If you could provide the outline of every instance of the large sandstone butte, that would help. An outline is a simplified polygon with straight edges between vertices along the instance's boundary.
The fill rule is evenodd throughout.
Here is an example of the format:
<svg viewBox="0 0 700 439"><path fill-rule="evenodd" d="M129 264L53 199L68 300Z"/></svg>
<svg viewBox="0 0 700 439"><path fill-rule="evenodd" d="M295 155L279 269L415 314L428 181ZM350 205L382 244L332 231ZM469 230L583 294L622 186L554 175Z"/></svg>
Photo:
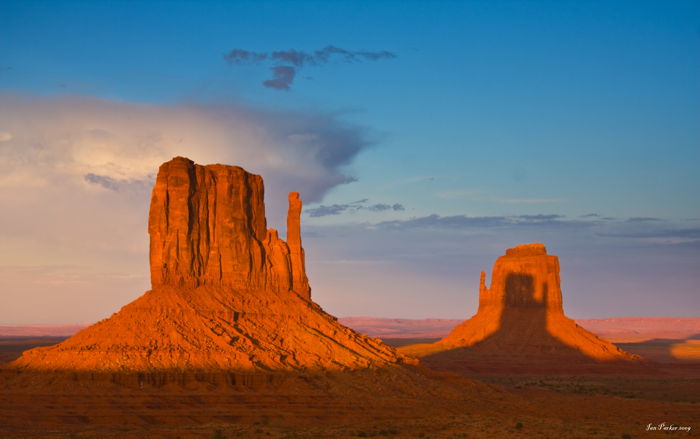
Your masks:
<svg viewBox="0 0 700 439"><path fill-rule="evenodd" d="M302 204L297 193L290 193L286 242L266 225L262 178L239 167L220 165L198 166L188 159L177 157L160 166L152 196L149 219L151 280L153 288L109 318L96 323L57 345L29 350L9 366L18 369L106 371L205 370L269 371L274 370L340 370L383 366L403 361L392 348L343 326L311 300L300 236L300 216Z"/></svg>
<svg viewBox="0 0 700 439"><path fill-rule="evenodd" d="M490 288L485 285L485 272L482 271L479 292L479 306L477 314L455 327L448 336L431 345L414 345L402 349L404 353L444 360L457 360L459 356L467 352L476 356L477 361L490 361L497 357L514 362L525 359L557 362L563 360L603 362L615 362L638 359L587 331L565 316L563 311L558 258L553 255L548 255L543 244L536 243L516 246L495 261Z"/></svg>

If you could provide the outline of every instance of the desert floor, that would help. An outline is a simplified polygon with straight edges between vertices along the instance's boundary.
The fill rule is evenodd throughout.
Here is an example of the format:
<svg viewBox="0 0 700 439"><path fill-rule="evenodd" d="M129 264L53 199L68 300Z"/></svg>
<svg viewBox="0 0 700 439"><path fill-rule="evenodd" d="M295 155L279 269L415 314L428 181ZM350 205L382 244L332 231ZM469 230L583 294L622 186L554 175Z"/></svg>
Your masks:
<svg viewBox="0 0 700 439"><path fill-rule="evenodd" d="M255 379L233 386L199 377L188 383L157 386L101 384L96 386L81 380L58 387L48 382L45 389L41 380L18 387L11 382L17 379L6 373L0 374L0 438L350 438L367 437L424 438L612 438L700 437L700 361L694 358L695 340L652 339L619 343L622 348L654 360L653 367L634 374L535 375L504 373L434 372L418 368L398 378L392 373L381 371L332 377L316 375L290 378L282 383L256 383ZM0 358L4 363L18 357L22 351L31 347L56 343L60 338L16 338L0 339ZM691 427L690 431L648 430L648 426L658 427L662 422L667 426ZM410 339L386 339L393 346L418 342Z"/></svg>

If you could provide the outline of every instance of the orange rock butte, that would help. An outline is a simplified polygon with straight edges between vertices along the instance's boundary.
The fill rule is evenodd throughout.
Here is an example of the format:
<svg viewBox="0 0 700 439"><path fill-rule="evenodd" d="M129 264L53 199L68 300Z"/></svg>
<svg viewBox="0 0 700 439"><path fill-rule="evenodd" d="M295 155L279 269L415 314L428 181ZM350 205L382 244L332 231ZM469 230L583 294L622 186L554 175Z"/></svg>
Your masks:
<svg viewBox="0 0 700 439"><path fill-rule="evenodd" d="M481 273L478 311L474 316L455 327L449 335L431 345L417 345L403 349L404 353L425 356L452 349L469 347L475 353L486 355L496 354L514 357L563 358L590 359L596 361L606 361L633 360L637 358L584 329L565 316L563 311L559 272L559 259L553 255L548 255L544 244L536 243L517 246L507 250L505 255L498 258L494 265L491 286L487 289L485 281L485 271Z"/></svg>
<svg viewBox="0 0 700 439"><path fill-rule="evenodd" d="M290 193L286 242L266 226L263 179L239 167L220 165L197 166L189 159L177 157L160 166L152 197L149 215L151 290L121 309L118 313L87 328L59 344L27 351L9 366L18 369L116 371L193 370L254 370L346 369L378 367L401 362L404 358L380 341L358 333L342 325L313 302L304 266L304 251L301 245L300 218L302 203L297 193Z"/></svg>

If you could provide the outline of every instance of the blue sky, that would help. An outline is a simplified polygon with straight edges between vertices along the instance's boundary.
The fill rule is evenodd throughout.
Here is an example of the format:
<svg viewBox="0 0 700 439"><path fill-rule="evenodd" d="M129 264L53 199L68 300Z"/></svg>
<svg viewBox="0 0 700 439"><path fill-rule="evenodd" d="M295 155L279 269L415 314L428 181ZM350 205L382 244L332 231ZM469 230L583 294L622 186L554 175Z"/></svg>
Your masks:
<svg viewBox="0 0 700 439"><path fill-rule="evenodd" d="M3 1L0 6L0 142L0 206L4 209L5 250L0 250L0 281L6 285L0 323L86 321L102 317L148 288L144 227L149 186L158 163L178 153L199 161L241 164L267 179L269 222L282 225L284 191L298 188L308 202L304 222L310 274L316 300L334 314L409 317L466 317L475 309L478 274L509 246L540 240L562 258L565 309L574 316L649 315L698 315L700 274L700 181L696 170L700 157L700 4L694 1L574 2L561 1L367 2L59 2ZM48 298L93 301L82 312L33 315L32 305ZM294 70L286 91L263 86L276 66ZM260 63L233 62L225 56L235 49L267 56ZM275 51L311 56L299 65L272 59ZM135 238L102 240L99 226ZM84 236L86 215L96 223L94 235ZM313 54L330 46L337 52L322 60ZM45 283L22 281L29 269ZM52 222L37 204L52 212Z"/></svg>

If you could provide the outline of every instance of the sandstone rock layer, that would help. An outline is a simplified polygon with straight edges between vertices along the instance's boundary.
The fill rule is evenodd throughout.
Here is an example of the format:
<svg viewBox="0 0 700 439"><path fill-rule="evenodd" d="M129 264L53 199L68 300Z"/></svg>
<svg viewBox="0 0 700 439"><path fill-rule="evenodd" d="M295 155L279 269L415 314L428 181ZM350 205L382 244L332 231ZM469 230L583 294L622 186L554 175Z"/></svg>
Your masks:
<svg viewBox="0 0 700 439"><path fill-rule="evenodd" d="M507 357L511 359L528 358L586 361L590 360L599 362L633 360L637 358L623 351L579 326L572 320L566 317L563 312L559 272L559 262L556 256L547 254L545 246L541 244L528 244L509 249L495 263L490 287L486 287L484 271L482 271L479 292L479 307L476 315L455 327L448 336L431 345L419 345L402 349L406 353L423 356L461 348L469 348L470 352L481 354L486 358L493 355Z"/></svg>
<svg viewBox="0 0 700 439"><path fill-rule="evenodd" d="M11 367L25 369L111 371L195 370L230 370L253 371L288 370L338 370L384 366L401 362L402 358L392 348L343 326L311 300L299 227L302 203L297 193L290 193L286 243L266 224L262 178L238 167L219 165L200 166L185 158L178 157L160 166L152 197L149 215L151 290L109 318L87 328L56 346L33 349L24 353Z"/></svg>

